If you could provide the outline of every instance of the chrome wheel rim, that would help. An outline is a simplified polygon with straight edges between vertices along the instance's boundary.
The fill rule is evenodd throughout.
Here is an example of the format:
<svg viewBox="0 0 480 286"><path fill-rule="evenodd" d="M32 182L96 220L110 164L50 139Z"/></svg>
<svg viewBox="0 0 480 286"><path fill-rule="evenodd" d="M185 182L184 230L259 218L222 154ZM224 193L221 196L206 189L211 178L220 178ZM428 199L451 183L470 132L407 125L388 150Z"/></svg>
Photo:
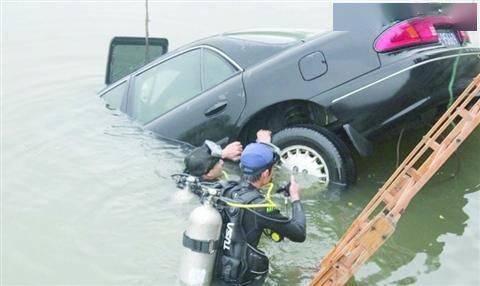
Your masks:
<svg viewBox="0 0 480 286"><path fill-rule="evenodd" d="M281 162L283 166L290 170L294 173L299 173L308 174L317 177L322 183L328 184L329 180L329 172L327 166L323 157L317 152L313 149L309 147L301 145L293 145L282 149L281 154Z"/></svg>

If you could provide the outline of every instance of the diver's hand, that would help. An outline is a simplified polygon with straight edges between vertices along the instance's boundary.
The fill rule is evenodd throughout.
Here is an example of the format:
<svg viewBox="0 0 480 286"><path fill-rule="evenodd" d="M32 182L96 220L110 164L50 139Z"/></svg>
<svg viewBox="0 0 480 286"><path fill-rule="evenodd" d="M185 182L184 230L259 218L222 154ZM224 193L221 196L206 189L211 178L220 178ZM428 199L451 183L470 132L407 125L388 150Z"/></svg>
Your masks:
<svg viewBox="0 0 480 286"><path fill-rule="evenodd" d="M243 150L243 147L241 143L237 141L235 141L226 146L222 151L222 159L228 159L234 161L238 161L240 158L241 154Z"/></svg>
<svg viewBox="0 0 480 286"><path fill-rule="evenodd" d="M270 130L266 130L260 129L257 133L257 142L267 143L271 143L271 132Z"/></svg>
<svg viewBox="0 0 480 286"><path fill-rule="evenodd" d="M289 190L290 194L290 198L292 202L299 200L300 200L300 189L293 175L291 175L290 182L290 186Z"/></svg>

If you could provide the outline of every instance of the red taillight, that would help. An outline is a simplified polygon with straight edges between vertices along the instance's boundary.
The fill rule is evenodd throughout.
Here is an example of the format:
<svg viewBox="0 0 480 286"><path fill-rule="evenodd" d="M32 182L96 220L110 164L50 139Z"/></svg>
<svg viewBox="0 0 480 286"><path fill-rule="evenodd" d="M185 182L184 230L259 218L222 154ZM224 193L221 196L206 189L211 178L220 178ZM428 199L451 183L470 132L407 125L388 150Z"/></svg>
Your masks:
<svg viewBox="0 0 480 286"><path fill-rule="evenodd" d="M464 43L470 43L470 38L467 32L465 31L458 31L458 35L461 43L463 44Z"/></svg>
<svg viewBox="0 0 480 286"><path fill-rule="evenodd" d="M375 42L374 48L378 52L386 52L406 47L425 44L438 42L438 36L434 26L434 18L416 18L400 22L392 26L380 35Z"/></svg>

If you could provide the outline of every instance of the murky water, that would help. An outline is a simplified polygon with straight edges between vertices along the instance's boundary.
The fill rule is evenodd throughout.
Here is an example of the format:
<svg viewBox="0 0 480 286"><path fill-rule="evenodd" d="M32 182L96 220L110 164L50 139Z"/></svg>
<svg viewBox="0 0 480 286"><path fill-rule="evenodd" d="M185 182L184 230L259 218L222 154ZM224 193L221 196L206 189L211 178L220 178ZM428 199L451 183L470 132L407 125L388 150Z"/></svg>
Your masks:
<svg viewBox="0 0 480 286"><path fill-rule="evenodd" d="M59 3L23 4L7 3L2 13L3 32L2 51L2 181L1 285L46 285L61 284L94 285L175 284L181 246L181 237L189 213L196 203L178 204L173 199L174 185L168 176L181 169L187 146L157 140L120 114L107 110L95 92L102 88L108 42L113 35L143 35L143 4ZM480 253L480 132L476 131L462 146L456 154L412 202L393 236L372 260L361 269L356 277L357 285L480 285ZM262 246L272 258L268 285L306 285L322 256L328 251L395 168L395 138L379 146L373 158L359 158L359 183L345 193L325 192L311 187L304 192L308 224L308 238L304 244L263 242ZM322 29L331 27L330 4L262 4L217 4L204 10L206 4L151 3L151 34L167 36L173 47L216 32L257 26L311 28L320 23ZM425 129L407 133L402 143L401 153L404 157L420 138Z"/></svg>

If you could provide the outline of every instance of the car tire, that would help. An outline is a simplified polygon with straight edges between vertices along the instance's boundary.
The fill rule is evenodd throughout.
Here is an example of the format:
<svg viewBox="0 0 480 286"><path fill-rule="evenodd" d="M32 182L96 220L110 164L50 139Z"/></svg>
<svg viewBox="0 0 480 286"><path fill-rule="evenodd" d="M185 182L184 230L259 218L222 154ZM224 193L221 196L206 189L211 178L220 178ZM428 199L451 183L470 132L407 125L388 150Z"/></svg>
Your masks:
<svg viewBox="0 0 480 286"><path fill-rule="evenodd" d="M342 186L347 186L354 183L356 179L356 171L354 162L350 153L349 149L341 139L331 132L324 128L318 127L313 128L301 127L292 127L281 130L272 137L272 143L281 148L281 161L284 166L294 172L305 173L319 177L320 181L328 184L333 183Z"/></svg>

